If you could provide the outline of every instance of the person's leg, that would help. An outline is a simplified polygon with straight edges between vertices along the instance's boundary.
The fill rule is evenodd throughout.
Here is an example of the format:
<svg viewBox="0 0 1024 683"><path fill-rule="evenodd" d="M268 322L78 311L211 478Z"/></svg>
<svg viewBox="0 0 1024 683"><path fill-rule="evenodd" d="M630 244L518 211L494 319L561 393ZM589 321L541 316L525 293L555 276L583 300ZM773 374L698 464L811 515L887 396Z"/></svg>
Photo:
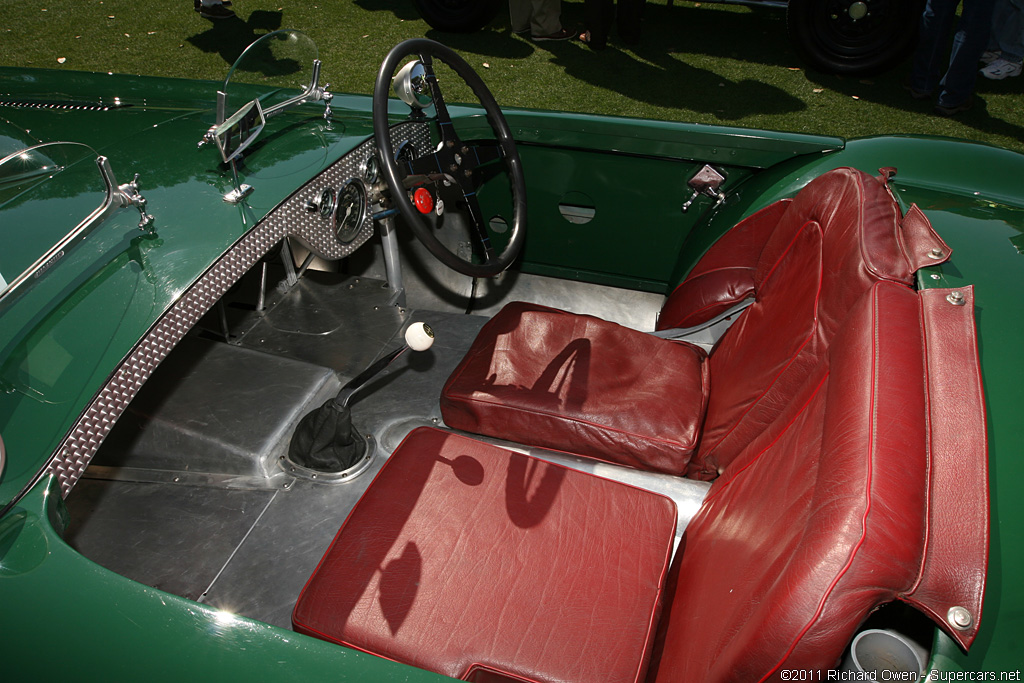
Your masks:
<svg viewBox="0 0 1024 683"><path fill-rule="evenodd" d="M562 30L560 19L560 0L531 0L531 34L535 37L542 37L558 35Z"/></svg>
<svg viewBox="0 0 1024 683"><path fill-rule="evenodd" d="M997 4L996 13L993 19L993 38L1004 59L1018 64L1024 61L1024 0L1003 0Z"/></svg>
<svg viewBox="0 0 1024 683"><path fill-rule="evenodd" d="M588 44L595 49L602 49L606 46L611 23L611 17L614 10L614 0L586 0L585 5L587 29L590 35Z"/></svg>
<svg viewBox="0 0 1024 683"><path fill-rule="evenodd" d="M532 0L509 0L509 7L511 26L513 31L517 33L525 33L531 29Z"/></svg>
<svg viewBox="0 0 1024 683"><path fill-rule="evenodd" d="M641 21L645 0L617 0L617 32L624 43L631 44L639 43L641 34Z"/></svg>
<svg viewBox="0 0 1024 683"><path fill-rule="evenodd" d="M939 108L955 108L964 105L971 99L978 73L977 66L988 42L995 0L965 0L957 30L954 36L949 67L940 83L941 91L938 101Z"/></svg>
<svg viewBox="0 0 1024 683"><path fill-rule="evenodd" d="M914 91L929 93L935 89L943 69L945 49L959 0L927 0L920 22L919 41L914 57L909 84Z"/></svg>

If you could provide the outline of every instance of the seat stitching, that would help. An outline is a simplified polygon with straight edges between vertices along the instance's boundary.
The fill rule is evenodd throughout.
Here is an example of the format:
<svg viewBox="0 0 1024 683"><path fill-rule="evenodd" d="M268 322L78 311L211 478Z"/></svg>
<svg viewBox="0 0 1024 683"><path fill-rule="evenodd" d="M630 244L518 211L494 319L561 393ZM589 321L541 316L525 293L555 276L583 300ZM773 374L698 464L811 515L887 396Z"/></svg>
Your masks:
<svg viewBox="0 0 1024 683"><path fill-rule="evenodd" d="M929 437L925 440L926 450L924 540L922 546L925 550L921 554L921 561L917 577L907 594L911 595L917 590L924 578L930 534L932 481L932 456L931 405L931 393L930 389L928 336L924 332L925 320L924 303L921 296L917 296L920 319L920 328L922 339L925 412L924 411L926 433Z"/></svg>
<svg viewBox="0 0 1024 683"><path fill-rule="evenodd" d="M687 446L684 443L628 431L614 427L573 417L566 416L558 413L535 409L527 409L497 401L476 398L470 399L460 399L456 400L449 397L449 401L453 403L457 402L466 405L471 405L477 403L482 403L495 406L499 406L505 409L527 414L541 415L609 431L641 438L650 441L672 446Z"/></svg>
<svg viewBox="0 0 1024 683"><path fill-rule="evenodd" d="M762 683L776 672L797 647L802 639L818 620L824 610L826 603L837 585L849 570L866 541L868 517L872 507L872 479L875 455L875 446L877 418L876 414L878 333L876 313L878 290L877 284L872 291L871 324L873 339L871 359L870 415L871 413L870 434L868 441L867 465L864 501L864 510L861 517L861 536L851 550L846 563L835 576L819 601L816 611L801 631L797 635L778 663L759 681Z"/></svg>
<svg viewBox="0 0 1024 683"><path fill-rule="evenodd" d="M801 408L795 413L793 417L773 440L754 456L743 467L738 470L729 478L724 480L718 489L714 491L710 491L705 500L706 503L719 495L719 493L733 482L740 477L741 474L753 465L783 437L796 422L806 411L826 382L830 374L826 372L815 389Z"/></svg>

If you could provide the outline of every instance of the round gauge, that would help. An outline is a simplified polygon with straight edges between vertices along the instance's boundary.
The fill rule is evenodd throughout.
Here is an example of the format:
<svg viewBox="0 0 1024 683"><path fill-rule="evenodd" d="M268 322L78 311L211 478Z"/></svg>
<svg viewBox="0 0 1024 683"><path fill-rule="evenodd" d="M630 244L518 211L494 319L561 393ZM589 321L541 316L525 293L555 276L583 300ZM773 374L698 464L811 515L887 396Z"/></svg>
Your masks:
<svg viewBox="0 0 1024 683"><path fill-rule="evenodd" d="M354 178L348 181L340 190L337 197L335 212L335 227L337 239L343 243L351 242L358 234L366 216L367 204L366 190L362 181Z"/></svg>
<svg viewBox="0 0 1024 683"><path fill-rule="evenodd" d="M376 154L374 154L367 158L362 165L362 172L363 178L367 184L374 185L377 181L379 177L379 163Z"/></svg>
<svg viewBox="0 0 1024 683"><path fill-rule="evenodd" d="M324 187L315 203L321 217L326 218L330 216L334 208L336 196L334 188L329 187Z"/></svg>
<svg viewBox="0 0 1024 683"><path fill-rule="evenodd" d="M404 162L407 163L417 159L417 153L413 144L410 140L406 140L399 144L395 153L395 160L400 163Z"/></svg>

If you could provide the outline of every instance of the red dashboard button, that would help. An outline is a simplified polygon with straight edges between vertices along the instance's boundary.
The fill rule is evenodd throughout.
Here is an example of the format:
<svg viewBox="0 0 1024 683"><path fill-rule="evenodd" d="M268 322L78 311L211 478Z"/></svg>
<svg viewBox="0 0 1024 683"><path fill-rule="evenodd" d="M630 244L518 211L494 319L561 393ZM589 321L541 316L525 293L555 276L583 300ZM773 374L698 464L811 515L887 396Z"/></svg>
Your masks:
<svg viewBox="0 0 1024 683"><path fill-rule="evenodd" d="M434 209L434 201L432 195L427 189L420 187L415 190L413 194L413 201L417 209L423 214L428 214Z"/></svg>

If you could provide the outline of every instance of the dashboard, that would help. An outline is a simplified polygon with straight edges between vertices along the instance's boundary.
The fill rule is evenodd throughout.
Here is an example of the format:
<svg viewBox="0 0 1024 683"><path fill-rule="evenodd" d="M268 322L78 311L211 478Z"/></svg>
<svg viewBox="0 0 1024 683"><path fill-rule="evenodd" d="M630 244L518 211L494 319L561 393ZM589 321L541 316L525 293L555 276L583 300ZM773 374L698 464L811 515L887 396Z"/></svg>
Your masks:
<svg viewBox="0 0 1024 683"><path fill-rule="evenodd" d="M271 212L264 222L297 238L316 255L327 260L335 260L348 256L368 241L374 234L375 210L380 207L370 205L375 193L374 188L381 179L376 147L371 136L300 188ZM392 142L397 157L406 160L432 153L429 124L422 122L403 122L390 128Z"/></svg>

